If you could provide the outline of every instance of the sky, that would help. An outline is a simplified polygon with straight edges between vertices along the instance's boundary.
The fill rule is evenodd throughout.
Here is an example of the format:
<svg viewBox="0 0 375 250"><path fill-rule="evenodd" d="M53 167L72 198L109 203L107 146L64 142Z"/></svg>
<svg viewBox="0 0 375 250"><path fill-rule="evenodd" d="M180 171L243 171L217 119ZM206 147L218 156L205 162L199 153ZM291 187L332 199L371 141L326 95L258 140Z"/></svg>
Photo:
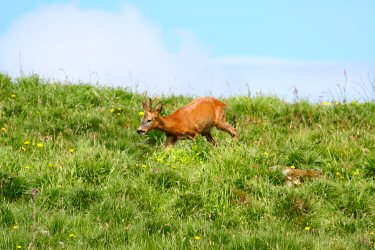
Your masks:
<svg viewBox="0 0 375 250"><path fill-rule="evenodd" d="M16 0L3 3L0 19L0 71L16 77L22 74L39 73L43 78L64 81L99 83L104 85L130 87L139 91L148 90L152 93L225 96L252 93L259 90L267 94L275 94L287 98L293 98L293 91L296 87L300 96L314 100L339 98L340 87L346 89L346 97L359 99L364 96L362 85L367 85L375 79L375 0L287 1L270 0L266 1L151 1L145 0L109 1Z"/></svg>

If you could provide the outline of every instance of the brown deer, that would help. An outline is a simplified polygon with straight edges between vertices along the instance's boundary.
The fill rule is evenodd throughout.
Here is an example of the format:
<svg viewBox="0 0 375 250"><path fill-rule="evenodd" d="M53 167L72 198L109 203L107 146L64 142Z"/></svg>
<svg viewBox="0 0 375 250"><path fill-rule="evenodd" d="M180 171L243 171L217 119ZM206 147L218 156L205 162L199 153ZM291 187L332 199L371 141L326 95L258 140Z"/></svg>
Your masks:
<svg viewBox="0 0 375 250"><path fill-rule="evenodd" d="M144 111L141 121L141 125L138 129L137 132L142 135L154 129L165 132L167 138L166 145L166 149L174 146L177 140L188 139L194 139L200 134L206 138L208 142L215 146L217 145L216 141L212 138L211 129L214 126L221 130L230 134L234 140L237 140L237 134L236 129L228 125L225 119L225 113L226 105L215 98L211 97L205 97L197 98L185 106L180 108L167 118L160 115L162 108L162 103L160 102L156 105L155 110L152 110L152 103L156 100L157 96L149 101L149 105L147 107L146 95L147 97L147 91L142 102Z"/></svg>

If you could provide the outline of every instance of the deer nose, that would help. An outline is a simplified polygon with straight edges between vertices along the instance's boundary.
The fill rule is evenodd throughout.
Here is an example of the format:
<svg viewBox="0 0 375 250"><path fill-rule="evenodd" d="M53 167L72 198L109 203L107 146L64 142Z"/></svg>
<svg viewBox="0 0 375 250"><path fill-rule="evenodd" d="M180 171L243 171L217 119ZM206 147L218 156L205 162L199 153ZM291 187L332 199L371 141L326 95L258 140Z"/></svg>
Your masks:
<svg viewBox="0 0 375 250"><path fill-rule="evenodd" d="M138 129L137 132L138 134L142 134L146 132L145 131L140 129Z"/></svg>

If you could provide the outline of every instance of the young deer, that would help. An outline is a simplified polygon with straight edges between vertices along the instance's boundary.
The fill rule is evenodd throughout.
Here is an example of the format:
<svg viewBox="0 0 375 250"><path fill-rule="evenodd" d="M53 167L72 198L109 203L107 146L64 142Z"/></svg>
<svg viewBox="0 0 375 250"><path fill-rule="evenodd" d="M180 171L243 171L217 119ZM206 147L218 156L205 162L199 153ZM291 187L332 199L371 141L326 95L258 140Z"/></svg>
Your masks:
<svg viewBox="0 0 375 250"><path fill-rule="evenodd" d="M149 106L147 106L146 97L147 91L142 102L144 111L141 121L141 125L138 129L137 132L142 135L154 129L155 129L165 132L167 138L166 145L166 149L174 146L177 140L188 139L193 139L200 134L206 137L208 142L215 146L217 145L216 141L212 138L211 129L214 125L220 130L227 132L232 136L234 140L237 140L237 134L236 129L228 125L225 119L225 104L218 100L212 97L203 97L195 99L190 103L174 112L173 114L167 117L159 116L162 109L162 103L160 102L156 105L155 110L152 110L152 105L156 98L152 99L150 98Z"/></svg>

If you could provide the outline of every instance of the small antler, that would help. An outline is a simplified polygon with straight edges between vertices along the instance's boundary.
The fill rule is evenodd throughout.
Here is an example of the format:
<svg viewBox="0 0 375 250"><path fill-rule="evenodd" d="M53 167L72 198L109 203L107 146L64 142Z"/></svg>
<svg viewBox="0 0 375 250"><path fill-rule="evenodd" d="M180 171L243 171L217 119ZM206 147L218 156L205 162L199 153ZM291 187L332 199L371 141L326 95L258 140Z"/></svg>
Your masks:
<svg viewBox="0 0 375 250"><path fill-rule="evenodd" d="M154 101L159 97L157 96L156 95L153 99L149 98L149 104L147 107L147 102L146 98L147 96L147 92L146 90L142 101L143 108L144 110L148 110L151 111L152 105Z"/></svg>
<svg viewBox="0 0 375 250"><path fill-rule="evenodd" d="M150 107L147 107L147 100L146 102L147 91L145 91L144 97L142 103L144 111L145 110L146 110Z"/></svg>
<svg viewBox="0 0 375 250"><path fill-rule="evenodd" d="M157 94L153 99L149 98L150 102L149 100L149 106L150 110L151 110L153 102L158 98Z"/></svg>

